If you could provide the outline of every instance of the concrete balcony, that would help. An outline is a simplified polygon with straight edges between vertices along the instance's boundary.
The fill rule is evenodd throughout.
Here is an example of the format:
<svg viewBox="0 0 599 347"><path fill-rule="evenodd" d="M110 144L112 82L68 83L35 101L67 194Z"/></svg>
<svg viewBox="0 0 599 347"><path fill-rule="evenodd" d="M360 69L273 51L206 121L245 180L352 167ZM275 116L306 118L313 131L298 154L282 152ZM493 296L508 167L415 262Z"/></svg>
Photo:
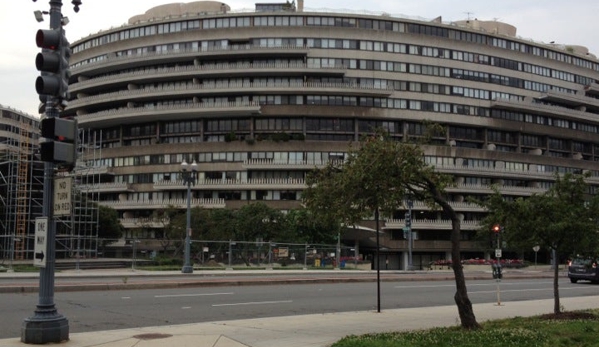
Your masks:
<svg viewBox="0 0 599 347"><path fill-rule="evenodd" d="M413 251L419 251L421 252L426 251L430 252L439 251L451 251L451 241L447 240L414 240ZM475 242L471 241L460 241L460 247L461 251L480 251L480 245ZM406 250L408 249L408 244L406 240L394 240L389 241L390 247Z"/></svg>
<svg viewBox="0 0 599 347"><path fill-rule="evenodd" d="M454 186L450 186L446 188L446 192L455 193L478 194L493 194L492 186L488 185L462 184L459 184ZM500 192L504 195L529 196L533 194L541 194L547 191L545 188L530 187L510 186L506 186L498 185L497 187Z"/></svg>
<svg viewBox="0 0 599 347"><path fill-rule="evenodd" d="M418 219L413 218L411 221L412 230L416 231L420 229L437 230L451 230L452 226L451 224L451 220L440 220ZM405 219L392 219L386 221L383 228L386 229L402 229L405 225ZM461 221L461 230L475 230L479 229L480 225L478 221Z"/></svg>
<svg viewBox="0 0 599 347"><path fill-rule="evenodd" d="M541 100L553 102L570 106L582 110L590 110L599 111L599 99L594 98L585 96L583 93L577 94L568 93L561 91L554 90L550 90L545 93L539 98Z"/></svg>
<svg viewBox="0 0 599 347"><path fill-rule="evenodd" d="M81 185L77 187L81 191L86 193L95 192L132 192L134 191L129 184L125 183L115 182L109 183L101 183Z"/></svg>
<svg viewBox="0 0 599 347"><path fill-rule="evenodd" d="M309 48L305 46L286 46L268 47L249 45L236 45L236 46L201 48L172 50L157 52L148 52L140 54L118 56L112 55L100 60L90 63L77 66L71 69L72 76L76 77L89 71L102 72L106 73L116 70L123 70L136 68L149 65L160 65L181 62L188 62L191 60L201 59L214 60L234 56L269 57L273 56L282 57L286 56L291 57L304 57L308 55Z"/></svg>
<svg viewBox="0 0 599 347"><path fill-rule="evenodd" d="M595 95L599 96L599 83L592 83L584 88L584 89L586 93Z"/></svg>
<svg viewBox="0 0 599 347"><path fill-rule="evenodd" d="M264 159L248 159L243 162L242 167L245 169L257 169L280 170L295 170L300 169L307 170L311 170L315 168L323 168L328 165L332 161L296 160L286 160ZM344 162L340 160L336 160L331 163L341 164Z"/></svg>
<svg viewBox="0 0 599 347"><path fill-rule="evenodd" d="M451 201L449 203L456 212L484 212L487 210L474 203L464 202L457 202ZM426 203L419 201L413 201L413 210L426 211L432 210Z"/></svg>
<svg viewBox="0 0 599 347"><path fill-rule="evenodd" d="M456 175L471 175L475 172L477 176L497 178L500 179L504 178L525 179L529 180L532 179L539 179L546 180L554 176L554 172L545 172L529 170L514 170L502 168L455 165L434 165L435 169L440 172Z"/></svg>
<svg viewBox="0 0 599 347"><path fill-rule="evenodd" d="M266 75L271 76L279 74L287 76L302 76L307 74L311 75L334 76L341 77L347 72L347 67L342 66L326 67L311 67L306 64L284 63L279 63L233 64L224 63L220 64L212 64L188 66L182 66L158 68L148 68L141 71L137 71L114 75L108 75L81 81L69 85L70 94L84 93L88 90L92 90L99 87L105 88L107 85L116 86L127 86L131 84L139 84L148 81L154 81L158 78L163 79L179 79L183 78L187 79L191 76L201 78L217 78L222 76L233 77L237 76L241 77Z"/></svg>
<svg viewBox="0 0 599 347"><path fill-rule="evenodd" d="M299 92L332 95L341 95L364 96L386 97L392 94L394 90L390 87L378 88L369 85L365 86L349 83L287 82L249 83L215 83L197 84L180 86L136 89L94 95L80 98L69 102L69 110L77 110L83 107L105 107L116 102L120 103L133 101L141 102L164 99L170 97L206 97L214 95L222 96L228 94L237 95L241 92L253 94L271 93L286 94L291 94Z"/></svg>
<svg viewBox="0 0 599 347"><path fill-rule="evenodd" d="M597 121L596 117L592 114L579 110L558 106L547 105L539 103L535 103L530 101L520 101L505 99L498 99L491 102L491 108L505 109L520 112L525 112L547 116L555 116L588 121L595 122Z"/></svg>
<svg viewBox="0 0 599 347"><path fill-rule="evenodd" d="M106 126L113 126L138 122L139 120L148 121L157 121L176 117L180 119L196 119L203 115L215 117L226 116L250 116L260 113L260 105L256 102L228 102L224 103L194 103L179 105L171 105L151 107L124 108L107 110L94 113L84 114L77 114L78 123L81 127Z"/></svg>
<svg viewBox="0 0 599 347"><path fill-rule="evenodd" d="M305 181L302 179L260 179L238 180L206 179L208 180L198 180L195 185L192 185L192 190L274 190L302 190L306 188ZM154 189L159 190L178 190L187 189L187 185L181 180L177 181L159 181L154 184Z"/></svg>
<svg viewBox="0 0 599 347"><path fill-rule="evenodd" d="M182 209L187 207L187 199L166 199L164 200L131 201L127 200L121 201L122 200L112 201L100 201L99 204L103 206L111 207L117 210L138 210L161 209L171 206ZM225 199L191 199L191 207L201 207L209 209L221 208L225 208Z"/></svg>
<svg viewBox="0 0 599 347"><path fill-rule="evenodd" d="M147 218L118 218L124 228L137 228L141 227L156 228L164 228L165 224L168 224L168 221L163 221L155 219Z"/></svg>
<svg viewBox="0 0 599 347"><path fill-rule="evenodd" d="M80 176L93 175L112 174L112 168L105 166L76 166L73 171L70 175L74 176L75 177Z"/></svg>

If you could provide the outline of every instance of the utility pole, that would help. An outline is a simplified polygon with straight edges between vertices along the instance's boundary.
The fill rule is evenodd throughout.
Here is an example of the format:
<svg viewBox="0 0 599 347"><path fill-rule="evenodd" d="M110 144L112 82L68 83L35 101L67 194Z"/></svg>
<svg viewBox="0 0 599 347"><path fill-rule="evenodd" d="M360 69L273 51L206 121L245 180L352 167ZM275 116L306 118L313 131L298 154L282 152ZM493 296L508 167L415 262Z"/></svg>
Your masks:
<svg viewBox="0 0 599 347"><path fill-rule="evenodd" d="M40 155L44 165L43 214L47 221L44 234L36 232L36 242L43 240L45 241L38 257L37 251L34 257L34 262L40 259L45 259L40 268L39 293L37 306L33 316L22 321L21 342L29 344L39 344L58 343L69 340L69 321L57 311L54 301L55 250L56 226L54 215L54 178L55 164L71 167L75 164L76 152L77 127L75 121L60 118L60 111L65 108L69 98L68 91L70 45L66 39L63 27L69 22L61 14L62 0L49 0L50 8L49 12L35 11L37 21L43 21L43 14L48 14L50 18L50 30L39 30L36 34L36 45L43 49L36 57L35 64L41 75L36 79L35 86L45 112L41 122L42 137L40 141ZM75 12L79 11L80 0L72 0ZM70 207L69 200L65 205ZM63 205L59 211L65 210Z"/></svg>

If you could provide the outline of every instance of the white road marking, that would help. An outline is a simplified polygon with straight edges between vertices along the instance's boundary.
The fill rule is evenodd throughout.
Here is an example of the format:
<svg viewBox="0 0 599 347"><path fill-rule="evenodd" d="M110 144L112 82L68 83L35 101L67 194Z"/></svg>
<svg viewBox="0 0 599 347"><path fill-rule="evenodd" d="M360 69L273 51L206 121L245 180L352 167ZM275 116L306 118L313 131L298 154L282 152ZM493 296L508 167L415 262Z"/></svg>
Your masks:
<svg viewBox="0 0 599 347"><path fill-rule="evenodd" d="M504 289L500 289L500 292L521 292L542 291L553 291L553 288L539 288L535 289L510 289L506 290ZM476 291L468 292L468 294L494 293L498 291L496 290L491 290L489 291ZM586 288L580 287L560 287L560 291L565 290L569 290L584 289Z"/></svg>
<svg viewBox="0 0 599 347"><path fill-rule="evenodd" d="M187 306L186 307L182 307L182 309L191 309L191 307Z"/></svg>
<svg viewBox="0 0 599 347"><path fill-rule="evenodd" d="M163 298L182 297L188 297L207 296L226 295L231 295L235 294L231 292L228 292L224 293L214 293L186 294L181 294L161 295L156 295L153 297L158 298Z"/></svg>
<svg viewBox="0 0 599 347"><path fill-rule="evenodd" d="M421 288L427 288L450 287L454 287L455 289L455 284L449 284L445 285L425 285L419 286L421 285L411 286L394 286L394 288L403 289L416 288L414 289ZM532 282L528 283L524 282L515 282L511 283L505 282L501 282L501 285L515 285L532 284L530 283L539 284L551 284L554 282ZM466 283L468 288L472 287L481 286L497 286L495 281L491 283Z"/></svg>
<svg viewBox="0 0 599 347"><path fill-rule="evenodd" d="M225 304L213 304L212 307L231 306L250 305L272 304L286 303L290 303L294 301L291 300L287 300L283 301L272 301L252 302L235 303Z"/></svg>
<svg viewBox="0 0 599 347"><path fill-rule="evenodd" d="M122 297L123 300L127 299L131 299L131 297Z"/></svg>

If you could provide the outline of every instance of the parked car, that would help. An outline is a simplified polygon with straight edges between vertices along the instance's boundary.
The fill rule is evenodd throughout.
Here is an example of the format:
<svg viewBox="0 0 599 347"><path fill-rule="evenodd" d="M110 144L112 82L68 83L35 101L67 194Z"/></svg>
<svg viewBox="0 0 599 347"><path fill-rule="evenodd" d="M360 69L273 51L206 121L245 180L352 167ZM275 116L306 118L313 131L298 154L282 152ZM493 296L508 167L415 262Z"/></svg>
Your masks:
<svg viewBox="0 0 599 347"><path fill-rule="evenodd" d="M590 281L595 284L599 283L599 272L598 259L590 257L582 258L584 257L577 257L572 259L569 263L568 270L568 276L571 282L575 283L580 280L586 280Z"/></svg>

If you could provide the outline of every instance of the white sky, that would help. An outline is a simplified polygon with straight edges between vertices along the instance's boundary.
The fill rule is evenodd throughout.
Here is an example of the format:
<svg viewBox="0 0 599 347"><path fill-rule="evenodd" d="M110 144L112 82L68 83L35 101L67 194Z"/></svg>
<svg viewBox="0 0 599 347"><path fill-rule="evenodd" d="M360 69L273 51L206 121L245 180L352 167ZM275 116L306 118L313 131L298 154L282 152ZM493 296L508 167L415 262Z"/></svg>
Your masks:
<svg viewBox="0 0 599 347"><path fill-rule="evenodd" d="M496 20L516 26L518 36L539 42L580 45L588 47L591 53L599 56L599 21L596 17L599 12L599 0L394 0L371 0L367 2L354 0L337 1L327 0L304 0L305 9L323 9L379 12L428 19L442 16L443 21L454 21L466 19ZM45 29L49 27L49 18L39 24L35 19L32 11L38 10L49 11L49 0L41 0L34 2L30 0L2 0L0 6L0 34L4 49L0 49L0 104L37 116L37 109L39 102L34 86L36 77L40 74L35 67L35 57L39 50L35 43L35 34L38 29ZM173 0L84 0L79 12L75 14L70 0L63 0L62 14L70 19L66 32L69 41L74 42L93 33L122 25L131 17L142 13L155 6L179 1ZM225 0L232 10L253 9L255 3L280 2L285 0Z"/></svg>

